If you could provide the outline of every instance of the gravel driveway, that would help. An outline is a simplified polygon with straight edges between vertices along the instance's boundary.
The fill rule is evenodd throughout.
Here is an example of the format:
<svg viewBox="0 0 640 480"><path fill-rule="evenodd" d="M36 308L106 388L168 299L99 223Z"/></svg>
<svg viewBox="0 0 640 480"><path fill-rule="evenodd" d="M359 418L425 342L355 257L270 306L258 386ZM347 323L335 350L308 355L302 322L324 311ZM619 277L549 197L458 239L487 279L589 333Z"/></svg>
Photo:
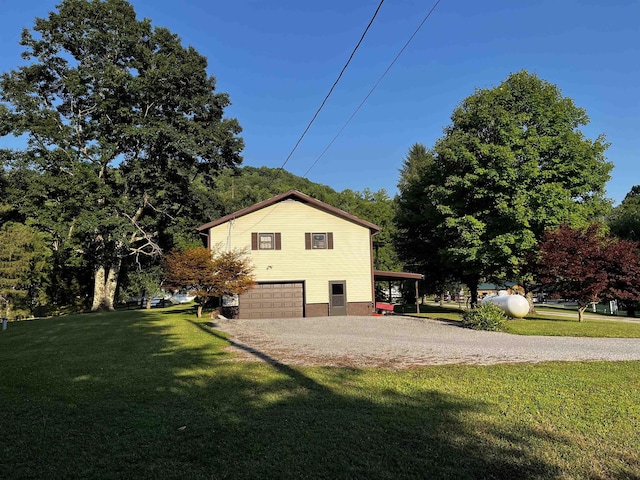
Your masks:
<svg viewBox="0 0 640 480"><path fill-rule="evenodd" d="M485 364L524 362L592 360L620 361L625 360L640 360L640 339L589 338L525 336L470 330L444 321L400 316L372 317L332 317L288 319L242 320L218 320L211 326L230 334L233 344L231 348L242 359L283 363L289 365L317 365L363 367L379 367L397 369L425 365L452 364Z"/></svg>

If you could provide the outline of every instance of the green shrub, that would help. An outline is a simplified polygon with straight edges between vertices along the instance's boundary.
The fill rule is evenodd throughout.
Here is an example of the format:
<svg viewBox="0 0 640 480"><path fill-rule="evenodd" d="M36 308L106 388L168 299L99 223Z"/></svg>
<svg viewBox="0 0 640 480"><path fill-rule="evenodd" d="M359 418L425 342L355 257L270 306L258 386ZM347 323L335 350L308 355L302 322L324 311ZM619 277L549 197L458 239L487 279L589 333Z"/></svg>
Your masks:
<svg viewBox="0 0 640 480"><path fill-rule="evenodd" d="M504 330L507 317L495 304L487 303L476 308L465 311L462 317L462 323L463 327L477 330L496 331L502 331Z"/></svg>

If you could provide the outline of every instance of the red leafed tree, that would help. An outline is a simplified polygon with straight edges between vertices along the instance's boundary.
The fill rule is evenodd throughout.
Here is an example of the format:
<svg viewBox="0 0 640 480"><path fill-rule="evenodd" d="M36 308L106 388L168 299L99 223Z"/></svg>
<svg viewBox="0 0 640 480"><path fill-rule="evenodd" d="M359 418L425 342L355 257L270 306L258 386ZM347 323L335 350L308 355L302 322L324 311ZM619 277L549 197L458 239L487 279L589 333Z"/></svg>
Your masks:
<svg viewBox="0 0 640 480"><path fill-rule="evenodd" d="M585 229L574 229L565 225L554 231L547 232L540 247L537 269L540 282L553 291L575 300L578 304L578 320L582 322L584 312L591 303L600 301L606 298L628 300L640 298L640 249L637 243L606 236L602 234L600 226L595 224Z"/></svg>
<svg viewBox="0 0 640 480"><path fill-rule="evenodd" d="M254 283L253 266L243 251L234 250L227 252L212 252L203 247L180 251L174 251L165 257L165 269L167 285L180 288L195 290L198 297L198 305L197 316L201 318L203 305L210 299L230 295L242 294L251 288Z"/></svg>
<svg viewBox="0 0 640 480"><path fill-rule="evenodd" d="M606 269L609 279L608 288L606 294L607 298L615 298L627 301L636 301L640 300L640 243L628 240L622 240L615 238L607 245L607 256L608 256Z"/></svg>

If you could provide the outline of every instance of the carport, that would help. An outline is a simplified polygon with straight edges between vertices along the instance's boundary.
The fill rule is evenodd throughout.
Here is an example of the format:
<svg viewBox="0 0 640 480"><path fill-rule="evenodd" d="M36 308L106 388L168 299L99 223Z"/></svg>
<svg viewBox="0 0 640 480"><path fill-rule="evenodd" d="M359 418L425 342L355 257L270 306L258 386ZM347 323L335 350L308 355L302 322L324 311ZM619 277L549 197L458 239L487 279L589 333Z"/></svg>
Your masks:
<svg viewBox="0 0 640 480"><path fill-rule="evenodd" d="M416 311L419 312L419 301L418 282L424 278L423 274L404 272L396 272L390 271L374 270L374 282L388 282L389 288L389 292L391 292L392 283L394 282L408 280L415 280Z"/></svg>

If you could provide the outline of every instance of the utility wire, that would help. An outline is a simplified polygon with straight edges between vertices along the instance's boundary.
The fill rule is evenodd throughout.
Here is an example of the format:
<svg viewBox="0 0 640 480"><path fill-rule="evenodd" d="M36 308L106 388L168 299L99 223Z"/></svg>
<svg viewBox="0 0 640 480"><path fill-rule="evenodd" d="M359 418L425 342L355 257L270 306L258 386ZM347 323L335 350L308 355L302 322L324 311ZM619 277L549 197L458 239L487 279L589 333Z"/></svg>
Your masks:
<svg viewBox="0 0 640 480"><path fill-rule="evenodd" d="M294 153L314 122L338 83L342 76L361 44L384 2L384 0L381 0L370 21L348 59L337 78L309 123L282 165L278 170L273 178L267 187L267 191L269 189L278 177Z"/></svg>
<svg viewBox="0 0 640 480"><path fill-rule="evenodd" d="M387 74L420 30L424 24L429 18L441 0L437 0L420 24L384 72L365 97L346 122L326 147L309 168L302 176L304 179L312 169L324 155L338 138L353 119Z"/></svg>

